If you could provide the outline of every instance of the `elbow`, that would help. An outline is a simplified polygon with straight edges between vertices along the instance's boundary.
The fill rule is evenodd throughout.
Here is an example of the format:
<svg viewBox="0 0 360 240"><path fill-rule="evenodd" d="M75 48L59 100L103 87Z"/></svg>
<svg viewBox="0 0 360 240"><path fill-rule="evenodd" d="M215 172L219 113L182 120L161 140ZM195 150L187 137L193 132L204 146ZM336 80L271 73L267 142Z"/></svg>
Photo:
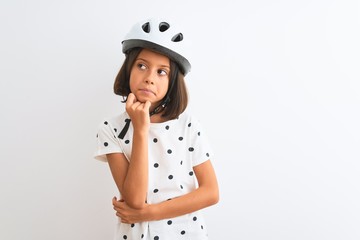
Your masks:
<svg viewBox="0 0 360 240"><path fill-rule="evenodd" d="M212 188L211 195L212 205L214 205L218 203L220 199L220 196L218 184L217 184Z"/></svg>
<svg viewBox="0 0 360 240"><path fill-rule="evenodd" d="M212 191L210 194L209 192L208 199L208 204L209 206L217 204L219 201L219 191L217 190Z"/></svg>
<svg viewBox="0 0 360 240"><path fill-rule="evenodd" d="M211 202L213 206L214 205L218 203L220 199L219 194L219 192L217 191L213 193L211 198Z"/></svg>
<svg viewBox="0 0 360 240"><path fill-rule="evenodd" d="M136 201L132 200L134 201L126 201L126 204L131 208L135 209L140 210L144 208L145 208L146 204L146 202L144 201Z"/></svg>
<svg viewBox="0 0 360 240"><path fill-rule="evenodd" d="M199 188L202 189L204 195L203 195L206 207L217 204L219 201L219 190L217 186L203 186Z"/></svg>
<svg viewBox="0 0 360 240"><path fill-rule="evenodd" d="M131 208L139 210L144 208L147 205L146 200L146 195L125 191L127 189L124 189L124 190L122 193L123 198L127 205Z"/></svg>

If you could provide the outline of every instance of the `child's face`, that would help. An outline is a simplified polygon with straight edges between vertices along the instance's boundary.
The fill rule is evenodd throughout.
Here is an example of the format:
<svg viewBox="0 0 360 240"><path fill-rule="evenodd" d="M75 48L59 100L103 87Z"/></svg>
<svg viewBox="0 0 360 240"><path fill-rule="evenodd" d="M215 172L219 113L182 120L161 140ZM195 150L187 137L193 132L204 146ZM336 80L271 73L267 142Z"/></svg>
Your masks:
<svg viewBox="0 0 360 240"><path fill-rule="evenodd" d="M165 56L155 52L145 49L143 49L140 53L135 61L130 74L130 89L132 93L134 93L138 101L143 102L147 100L151 102L153 106L159 103L164 97L166 95L169 83L170 73L170 62L169 58Z"/></svg>

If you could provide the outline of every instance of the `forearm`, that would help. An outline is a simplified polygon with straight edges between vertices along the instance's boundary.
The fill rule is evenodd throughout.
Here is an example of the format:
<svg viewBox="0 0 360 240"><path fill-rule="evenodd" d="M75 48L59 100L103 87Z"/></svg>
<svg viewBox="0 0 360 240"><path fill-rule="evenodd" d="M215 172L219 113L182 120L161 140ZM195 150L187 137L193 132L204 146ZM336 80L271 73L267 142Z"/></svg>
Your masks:
<svg viewBox="0 0 360 240"><path fill-rule="evenodd" d="M147 209L147 220L158 220L175 217L191 213L215 204L218 202L219 198L218 189L212 189L205 187L200 187L192 192L182 196L166 201L156 204L149 205Z"/></svg>
<svg viewBox="0 0 360 240"><path fill-rule="evenodd" d="M114 208L117 212L117 216L120 216L122 222L129 223L133 223L147 221L153 221L181 216L186 214L191 213L215 204L219 201L219 191L215 173L210 161L207 161L193 168L200 187L189 193L163 202L154 204L144 204L140 207L135 209L128 205L126 201L118 201L113 199Z"/></svg>
<svg viewBox="0 0 360 240"><path fill-rule="evenodd" d="M124 198L128 205L134 208L141 208L144 206L146 198L148 183L148 137L147 132L143 132L135 131L133 137L133 141L131 158L125 180L124 179L123 191L122 193Z"/></svg>

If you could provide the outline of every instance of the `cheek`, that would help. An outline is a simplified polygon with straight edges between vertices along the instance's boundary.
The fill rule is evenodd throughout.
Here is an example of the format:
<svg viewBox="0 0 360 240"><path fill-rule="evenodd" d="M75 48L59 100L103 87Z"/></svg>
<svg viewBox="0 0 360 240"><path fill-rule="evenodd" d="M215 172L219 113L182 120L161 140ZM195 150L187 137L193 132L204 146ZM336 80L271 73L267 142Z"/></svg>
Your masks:
<svg viewBox="0 0 360 240"><path fill-rule="evenodd" d="M158 91L162 93L162 95L165 95L167 93L169 86L170 85L163 83L165 84L158 85Z"/></svg>
<svg viewBox="0 0 360 240"><path fill-rule="evenodd" d="M133 82L133 80L132 82L130 77L129 83L129 87L131 92L133 92L134 87L133 84L134 86Z"/></svg>
<svg viewBox="0 0 360 240"><path fill-rule="evenodd" d="M137 80L136 76L132 75L130 75L129 82L129 86L132 93L135 88L137 84Z"/></svg>
<svg viewBox="0 0 360 240"><path fill-rule="evenodd" d="M167 84L163 84L166 85L164 87L164 91L168 92L167 91L169 90L170 86L170 79L169 81L168 79Z"/></svg>

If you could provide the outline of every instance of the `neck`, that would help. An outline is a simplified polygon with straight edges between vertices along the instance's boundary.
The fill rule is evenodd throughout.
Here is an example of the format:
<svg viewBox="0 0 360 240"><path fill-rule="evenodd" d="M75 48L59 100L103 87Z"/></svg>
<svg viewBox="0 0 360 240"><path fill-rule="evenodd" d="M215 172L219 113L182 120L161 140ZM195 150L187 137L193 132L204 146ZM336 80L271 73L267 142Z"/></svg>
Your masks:
<svg viewBox="0 0 360 240"><path fill-rule="evenodd" d="M161 113L159 113L152 115L150 118L150 122L153 123L161 123L167 121L168 119L161 116Z"/></svg>

